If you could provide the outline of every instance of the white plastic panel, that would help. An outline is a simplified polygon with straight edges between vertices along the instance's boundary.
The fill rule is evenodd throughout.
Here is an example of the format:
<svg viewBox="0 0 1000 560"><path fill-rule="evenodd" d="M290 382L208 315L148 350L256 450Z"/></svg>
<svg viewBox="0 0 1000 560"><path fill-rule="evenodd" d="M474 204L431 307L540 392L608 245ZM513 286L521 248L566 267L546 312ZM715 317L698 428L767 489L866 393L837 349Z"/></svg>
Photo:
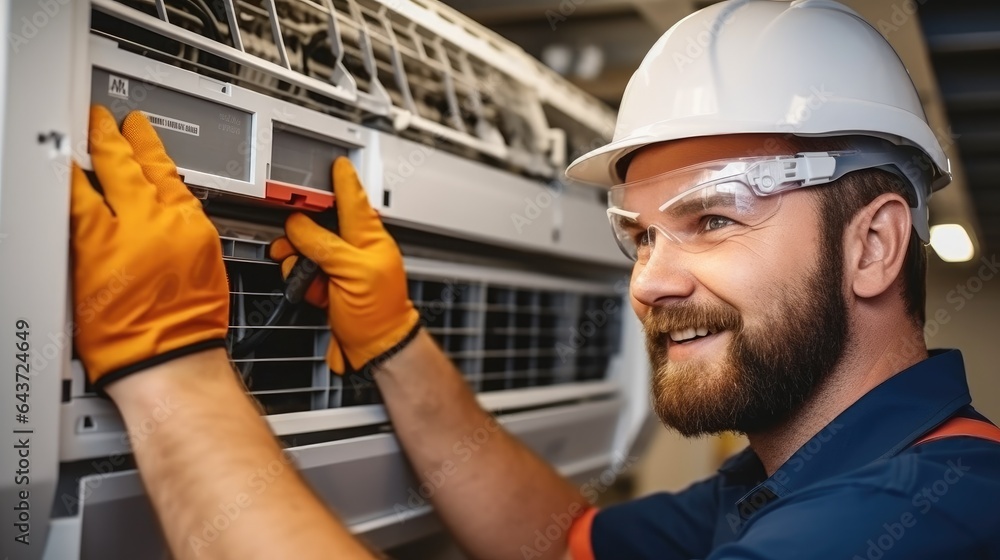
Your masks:
<svg viewBox="0 0 1000 560"><path fill-rule="evenodd" d="M376 201L383 201L383 191L389 191L389 204L380 208L381 215L414 227L512 247L545 250L552 246L554 226L553 211L543 211L528 217L525 212L531 201L547 195L549 189L542 183L533 181L427 146L379 132L369 131L371 137L362 162L369 197Z"/></svg>
<svg viewBox="0 0 1000 560"><path fill-rule="evenodd" d="M419 486L392 435L384 434L305 446L289 450L315 490L355 532L380 548L392 546L416 537L437 525L419 522L431 512L426 503L410 503L411 495ZM131 471L84 479L80 483L82 498L81 558L106 560L162 557L163 543L137 473ZM609 400L556 409L521 413L501 417L501 423L537 453L570 476L611 464L611 457L607 452L614 436L614 426L621 401Z"/></svg>
<svg viewBox="0 0 1000 560"><path fill-rule="evenodd" d="M0 183L0 352L4 372L0 403L0 473L0 550L4 555L29 560L42 557L58 473L58 406L63 372L69 362L71 327L68 323L68 234L69 230L70 114L73 106L66 94L73 91L73 43L86 29L79 17L82 13L78 3L45 3L46 10L38 3L11 0L0 3L5 41L0 53L4 87L2 91Z"/></svg>
<svg viewBox="0 0 1000 560"><path fill-rule="evenodd" d="M595 260L614 266L625 268L631 265L615 242L606 213L606 192L587 187L568 185L554 203L558 205L560 221L559 226L560 236L556 245L563 254L582 259Z"/></svg>

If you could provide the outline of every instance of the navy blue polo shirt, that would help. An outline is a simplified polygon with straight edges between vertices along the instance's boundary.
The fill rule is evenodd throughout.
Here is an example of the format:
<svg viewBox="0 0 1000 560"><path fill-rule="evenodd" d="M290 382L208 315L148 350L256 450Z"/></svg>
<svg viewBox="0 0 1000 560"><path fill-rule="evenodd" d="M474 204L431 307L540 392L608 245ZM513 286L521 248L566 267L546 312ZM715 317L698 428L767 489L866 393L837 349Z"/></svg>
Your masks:
<svg viewBox="0 0 1000 560"><path fill-rule="evenodd" d="M911 446L924 434L955 415L983 419L972 407L960 351L933 351L930 357L889 379L858 400L797 451L778 471L768 478L758 457L749 448L727 461L716 475L677 493L660 493L598 511L591 528L591 543L595 559L630 559L686 560L835 558L847 560L932 559L1000 559L1000 443L969 437L954 437Z"/></svg>

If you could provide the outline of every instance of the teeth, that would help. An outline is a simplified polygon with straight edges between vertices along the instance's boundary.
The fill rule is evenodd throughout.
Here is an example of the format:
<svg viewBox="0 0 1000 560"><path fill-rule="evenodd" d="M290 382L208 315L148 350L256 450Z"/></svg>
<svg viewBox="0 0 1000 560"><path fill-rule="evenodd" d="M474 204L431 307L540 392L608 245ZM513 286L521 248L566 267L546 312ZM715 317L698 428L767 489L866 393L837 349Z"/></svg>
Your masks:
<svg viewBox="0 0 1000 560"><path fill-rule="evenodd" d="M696 328L689 328L684 330L672 331L668 334L673 342L681 342L695 338L697 336L704 336L715 333L715 331L711 331L706 327L700 327Z"/></svg>

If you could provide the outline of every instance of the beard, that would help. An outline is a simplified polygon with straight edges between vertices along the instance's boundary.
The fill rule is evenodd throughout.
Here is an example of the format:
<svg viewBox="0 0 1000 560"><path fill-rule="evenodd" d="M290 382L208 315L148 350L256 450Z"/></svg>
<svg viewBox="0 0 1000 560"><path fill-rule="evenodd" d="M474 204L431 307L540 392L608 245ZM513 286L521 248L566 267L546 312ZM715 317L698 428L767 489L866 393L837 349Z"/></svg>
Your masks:
<svg viewBox="0 0 1000 560"><path fill-rule="evenodd" d="M724 302L710 305L685 302L675 306L652 308L643 321L647 349L652 365L651 387L654 409L665 425L688 437L726 432L757 433L777 427L798 411L830 375L842 356L848 333L847 306L842 290L843 268L840 251L824 250L819 263L806 277L800 287L787 290L784 301L778 301L755 329L747 327L738 311ZM690 328L707 327L718 335L727 332L732 337L725 356L716 362L695 357L676 364L668 360L669 332Z"/></svg>

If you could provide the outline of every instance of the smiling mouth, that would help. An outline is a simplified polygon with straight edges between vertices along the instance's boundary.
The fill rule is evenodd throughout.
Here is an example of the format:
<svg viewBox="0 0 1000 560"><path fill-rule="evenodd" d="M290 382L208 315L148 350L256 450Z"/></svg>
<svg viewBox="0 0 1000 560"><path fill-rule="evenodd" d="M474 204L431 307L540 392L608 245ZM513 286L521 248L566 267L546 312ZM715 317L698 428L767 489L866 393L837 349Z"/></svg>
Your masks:
<svg viewBox="0 0 1000 560"><path fill-rule="evenodd" d="M697 327L671 331L667 334L672 343L685 344L715 334L721 330L707 327Z"/></svg>

